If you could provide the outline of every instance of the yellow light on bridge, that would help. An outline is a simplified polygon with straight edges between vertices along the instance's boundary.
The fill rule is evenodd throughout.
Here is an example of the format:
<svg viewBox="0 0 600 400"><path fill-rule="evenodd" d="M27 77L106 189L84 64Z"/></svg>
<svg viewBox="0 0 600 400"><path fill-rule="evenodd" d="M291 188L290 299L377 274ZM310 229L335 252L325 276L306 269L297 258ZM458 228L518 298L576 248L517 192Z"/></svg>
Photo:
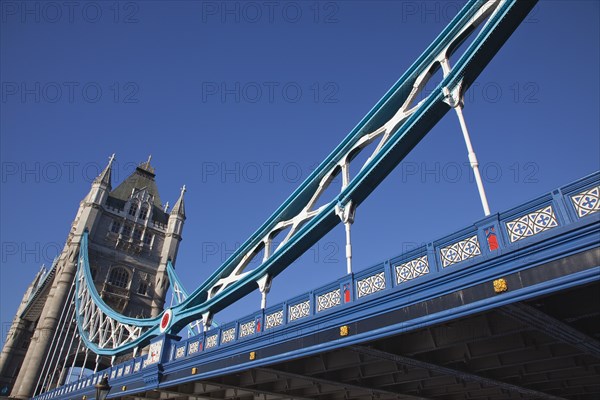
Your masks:
<svg viewBox="0 0 600 400"><path fill-rule="evenodd" d="M508 289L507 283L505 279L501 278L493 281L493 285L495 293L501 293L507 291Z"/></svg>
<svg viewBox="0 0 600 400"><path fill-rule="evenodd" d="M348 336L349 334L349 327L346 325L340 327L340 336Z"/></svg>

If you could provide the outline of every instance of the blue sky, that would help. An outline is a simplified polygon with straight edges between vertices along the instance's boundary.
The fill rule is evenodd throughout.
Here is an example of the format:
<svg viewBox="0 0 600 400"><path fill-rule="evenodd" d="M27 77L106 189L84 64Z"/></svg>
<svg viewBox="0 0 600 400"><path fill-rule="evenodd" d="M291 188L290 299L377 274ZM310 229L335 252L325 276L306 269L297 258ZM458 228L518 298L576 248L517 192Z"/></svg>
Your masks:
<svg viewBox="0 0 600 400"><path fill-rule="evenodd" d="M186 203L187 219L176 268L191 292L284 201L319 162L333 149L399 77L451 19L464 2L292 1L275 2L167 1L18 2L1 1L0 69L2 86L0 109L1 215L0 317L3 339L23 293L42 263L49 265L63 245L79 203L112 153L116 153L113 187L151 154L162 200L174 203L183 184L187 185ZM465 115L481 166L492 212L502 211L600 169L599 82L599 3L595 1L541 1L499 52L465 97ZM464 227L483 216L456 115L449 113L358 210L353 230L354 266L358 270ZM337 279L345 273L343 228L339 226L274 281L269 305ZM214 317L223 323L260 307L257 293Z"/></svg>

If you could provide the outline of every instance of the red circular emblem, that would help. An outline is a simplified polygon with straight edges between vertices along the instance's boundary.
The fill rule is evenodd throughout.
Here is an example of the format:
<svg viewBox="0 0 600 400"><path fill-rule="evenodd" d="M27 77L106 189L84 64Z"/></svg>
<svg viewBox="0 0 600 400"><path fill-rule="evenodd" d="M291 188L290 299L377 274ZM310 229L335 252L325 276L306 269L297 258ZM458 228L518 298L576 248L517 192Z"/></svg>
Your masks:
<svg viewBox="0 0 600 400"><path fill-rule="evenodd" d="M160 324L160 331L163 332L169 327L171 320L172 315L172 311L169 309L170 310L166 310L161 319Z"/></svg>

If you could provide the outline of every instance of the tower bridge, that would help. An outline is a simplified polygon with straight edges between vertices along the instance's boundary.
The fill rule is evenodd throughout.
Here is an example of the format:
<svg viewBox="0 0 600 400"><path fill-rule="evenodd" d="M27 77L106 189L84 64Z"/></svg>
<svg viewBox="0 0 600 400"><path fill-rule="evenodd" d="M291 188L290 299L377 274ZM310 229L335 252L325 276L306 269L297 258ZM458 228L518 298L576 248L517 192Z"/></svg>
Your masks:
<svg viewBox="0 0 600 400"><path fill-rule="evenodd" d="M322 399L505 398L592 399L600 395L600 327L598 323L600 283L600 171L506 211L482 219L454 233L300 295L186 339L170 334L159 335L150 342L149 352L35 397L40 400L94 398L94 386L106 375L111 385L110 398L143 399Z"/></svg>
<svg viewBox="0 0 600 400"><path fill-rule="evenodd" d="M172 210L168 211L162 204L155 181L154 169L149 162L142 163L122 182L113 190L111 181L113 156L104 170L93 182L89 192L81 202L64 247L48 271L40 271L26 292L7 336L0 361L0 383L3 388L12 387L11 396L30 397L35 391L65 382L70 368L84 367L95 370L109 366L117 360L94 354L86 348L73 322L75 317L75 278L78 255L83 232L88 229L91 233L87 238L90 277L99 295L108 306L124 315L134 317L147 317L159 315L162 311L168 286L167 263L175 263L185 216L182 193Z"/></svg>
<svg viewBox="0 0 600 400"><path fill-rule="evenodd" d="M491 213L464 111L464 93L534 6L536 1L499 0L470 0L434 41L348 135L271 216L199 287L190 291L177 276L174 267L186 217L184 201L185 185L171 211L160 199L150 158L113 190L111 176L114 156L94 182L79 208L63 250L49 269L40 271L25 294L6 341L0 361L0 382L14 398L103 400L94 388L101 383L109 386L108 398L149 399L420 399L507 398L592 399L600 396L599 298L600 262L600 172L594 173L507 211ZM360 205L448 111L457 116L485 217L458 231L396 256L373 254L373 259L383 261L367 269L357 269L352 257L352 229ZM281 303L267 306L267 297L275 277L338 224L345 226L347 275ZM255 291L262 295L261 308L241 319L215 325L213 315ZM427 86L438 71L444 76L432 91ZM175 301L165 309L165 297L170 286ZM177 335L185 328L191 333L186 340Z"/></svg>

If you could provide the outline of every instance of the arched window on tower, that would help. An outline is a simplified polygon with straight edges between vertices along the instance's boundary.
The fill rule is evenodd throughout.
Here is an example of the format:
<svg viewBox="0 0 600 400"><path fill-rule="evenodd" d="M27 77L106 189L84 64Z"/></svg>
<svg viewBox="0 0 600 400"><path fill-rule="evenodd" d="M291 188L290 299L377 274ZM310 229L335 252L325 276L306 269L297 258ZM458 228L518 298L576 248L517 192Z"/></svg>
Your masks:
<svg viewBox="0 0 600 400"><path fill-rule="evenodd" d="M139 217L140 219L144 220L147 218L148 214L148 207L145 205L144 205L140 208Z"/></svg>
<svg viewBox="0 0 600 400"><path fill-rule="evenodd" d="M121 226L121 223L117 221L113 221L110 230L111 228L111 232L118 234L120 230Z"/></svg>
<svg viewBox="0 0 600 400"><path fill-rule="evenodd" d="M147 231L146 232L144 236L143 241L146 245L152 245L153 235Z"/></svg>
<svg viewBox="0 0 600 400"><path fill-rule="evenodd" d="M135 217L138 207L139 206L135 203L131 203L129 210L129 215L133 216Z"/></svg>
<svg viewBox="0 0 600 400"><path fill-rule="evenodd" d="M139 284L138 290L138 294L145 295L147 294L148 288L148 283L144 281L141 281Z"/></svg>
<svg viewBox="0 0 600 400"><path fill-rule="evenodd" d="M131 225L124 225L122 231L122 236L125 237L130 237L133 229Z"/></svg>
<svg viewBox="0 0 600 400"><path fill-rule="evenodd" d="M127 288L129 280L129 274L124 268L120 267L116 267L111 270L109 275L108 282L112 285L123 288Z"/></svg>

